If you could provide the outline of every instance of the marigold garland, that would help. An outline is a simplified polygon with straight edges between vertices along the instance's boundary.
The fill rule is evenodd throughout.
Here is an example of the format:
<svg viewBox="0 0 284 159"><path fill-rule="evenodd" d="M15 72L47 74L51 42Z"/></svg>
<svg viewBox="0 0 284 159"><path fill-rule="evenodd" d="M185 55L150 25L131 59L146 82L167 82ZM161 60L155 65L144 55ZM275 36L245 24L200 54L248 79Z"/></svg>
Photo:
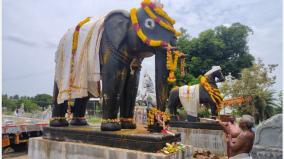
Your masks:
<svg viewBox="0 0 284 159"><path fill-rule="evenodd" d="M70 70L69 83L68 96L69 94L68 107L67 111L68 115L68 118L70 118L71 112L72 101L71 94L73 89L72 88L74 81L74 65L75 57L78 45L79 32L81 27L86 23L90 21L90 17L88 17L83 20L77 25L73 34L72 45L72 56L70 62Z"/></svg>
<svg viewBox="0 0 284 159"><path fill-rule="evenodd" d="M219 90L220 89L216 89L211 86L208 82L208 81L207 77L201 76L200 79L200 83L205 89L208 93L215 104L216 104L217 108L217 112L220 112L221 108L222 110L222 106L221 104L223 100L223 98Z"/></svg>
<svg viewBox="0 0 284 159"><path fill-rule="evenodd" d="M165 41L159 40L153 40L148 38L143 32L138 22L137 15L136 16L137 12L137 10L138 9L135 8L131 9L130 14L132 24L139 38L145 43L150 46L156 47L159 46L166 46L170 45Z"/></svg>
<svg viewBox="0 0 284 159"><path fill-rule="evenodd" d="M185 57L181 58L180 69L182 79L185 75L185 67L184 69L185 65L185 58L183 58Z"/></svg>
<svg viewBox="0 0 284 159"><path fill-rule="evenodd" d="M119 123L121 121L118 119L103 119L102 118L101 123Z"/></svg>
<svg viewBox="0 0 284 159"><path fill-rule="evenodd" d="M177 36L180 36L181 34L181 33L176 31L173 27L165 22L154 14L148 6L142 6L144 10L149 16L151 19L152 19L161 26L168 30L172 32Z"/></svg>
<svg viewBox="0 0 284 159"><path fill-rule="evenodd" d="M147 124L148 126L153 125L154 125L155 121L155 117L158 115L160 115L162 118L164 122L166 122L170 120L170 115L168 113L164 112L161 111L156 108L152 107L148 112L147 117Z"/></svg>
<svg viewBox="0 0 284 159"><path fill-rule="evenodd" d="M167 79L169 83L174 83L176 81L175 74L174 74L177 67L178 58L182 56L184 56L184 54L178 51L175 51L172 53L170 46L167 49L167 60L166 65L167 63L167 68L169 71L169 77ZM184 67L182 64L181 67Z"/></svg>
<svg viewBox="0 0 284 159"><path fill-rule="evenodd" d="M156 13L167 20L167 21L173 25L175 24L175 20L170 17L169 16L162 8L158 7L153 3L152 4L151 0L145 0L141 3L142 7L144 6L148 6L156 12L154 13Z"/></svg>

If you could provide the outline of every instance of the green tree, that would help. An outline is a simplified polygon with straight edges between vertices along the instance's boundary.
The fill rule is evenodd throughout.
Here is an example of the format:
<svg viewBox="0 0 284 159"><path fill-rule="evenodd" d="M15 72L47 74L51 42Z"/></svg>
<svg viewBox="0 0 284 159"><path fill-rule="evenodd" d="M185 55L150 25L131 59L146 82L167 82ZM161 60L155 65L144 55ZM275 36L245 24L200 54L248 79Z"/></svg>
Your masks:
<svg viewBox="0 0 284 159"><path fill-rule="evenodd" d="M39 106L45 108L52 104L52 96L51 96L47 94L37 94L33 99L34 102Z"/></svg>
<svg viewBox="0 0 284 159"><path fill-rule="evenodd" d="M283 91L281 90L278 95L278 100L277 107L275 109L275 114L282 114L283 100Z"/></svg>
<svg viewBox="0 0 284 159"><path fill-rule="evenodd" d="M13 99L8 97L7 95L2 95L2 105L4 108L5 106L7 110L10 111L14 111L16 109L17 105L17 104L16 100Z"/></svg>
<svg viewBox="0 0 284 159"><path fill-rule="evenodd" d="M188 55L186 62L186 72L192 75L196 79L200 75L205 73L210 70L213 65L220 65L222 68L222 72L227 76L230 72L235 78L240 78L240 73L242 69L252 66L254 60L253 56L249 52L247 43L247 39L252 30L248 27L239 23L234 23L230 27L222 26L224 25L218 26L214 29L211 29L201 32L197 38L193 38L191 39L185 29L181 28L182 36L178 39L177 44L177 48Z"/></svg>
<svg viewBox="0 0 284 159"><path fill-rule="evenodd" d="M249 103L243 105L237 108L239 115L246 114L250 114L254 116L257 122L261 121L273 115L275 106L276 106L275 102L275 98L272 97L274 93L271 89L271 87L275 82L276 77L271 74L275 69L278 65L267 65L269 66L264 65L262 61L259 59L256 64L255 62L252 67L243 69L241 72L241 76L240 79L236 79L232 81L225 81L221 86L221 92L224 92L225 96L230 97L238 97L242 96L242 97L246 98L250 96L253 97L253 102L249 104Z"/></svg>
<svg viewBox="0 0 284 159"><path fill-rule="evenodd" d="M29 99L22 98L17 101L17 106L20 107L23 103L24 107L25 112L32 112L36 110L38 110L38 105L36 103Z"/></svg>

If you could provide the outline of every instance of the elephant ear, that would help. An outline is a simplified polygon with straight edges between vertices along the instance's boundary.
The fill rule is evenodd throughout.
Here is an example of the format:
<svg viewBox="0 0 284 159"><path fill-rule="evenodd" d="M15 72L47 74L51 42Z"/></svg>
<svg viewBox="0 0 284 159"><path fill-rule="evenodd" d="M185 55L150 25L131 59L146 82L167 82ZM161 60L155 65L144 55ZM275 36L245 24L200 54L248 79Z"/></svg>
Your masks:
<svg viewBox="0 0 284 159"><path fill-rule="evenodd" d="M108 40L112 43L115 48L117 49L121 46L120 45L125 38L130 24L130 17L128 12L123 10L118 10L110 12L107 16L106 16L104 24L104 31L107 36Z"/></svg>

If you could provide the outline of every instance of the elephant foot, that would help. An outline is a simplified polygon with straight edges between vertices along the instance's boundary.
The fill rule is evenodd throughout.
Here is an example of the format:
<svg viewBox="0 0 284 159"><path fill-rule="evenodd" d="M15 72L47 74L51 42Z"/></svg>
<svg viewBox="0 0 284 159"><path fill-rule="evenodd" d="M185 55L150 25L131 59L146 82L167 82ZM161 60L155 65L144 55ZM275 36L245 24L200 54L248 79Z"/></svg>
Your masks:
<svg viewBox="0 0 284 159"><path fill-rule="evenodd" d="M179 116L175 115L172 115L170 119L170 121L179 121Z"/></svg>
<svg viewBox="0 0 284 159"><path fill-rule="evenodd" d="M187 117L187 121L190 122L199 122L199 118L197 117L193 117L195 116L188 115Z"/></svg>
<svg viewBox="0 0 284 159"><path fill-rule="evenodd" d="M155 132L160 133L163 129L164 128L157 123L153 124L155 125L148 125L148 131L153 132Z"/></svg>
<svg viewBox="0 0 284 159"><path fill-rule="evenodd" d="M69 124L67 120L65 119L67 118L61 117L55 117L51 119L49 125L52 127L67 127Z"/></svg>
<svg viewBox="0 0 284 159"><path fill-rule="evenodd" d="M73 117L71 121L70 120L70 125L77 126L83 126L88 125L88 124L85 118L83 117Z"/></svg>
<svg viewBox="0 0 284 159"><path fill-rule="evenodd" d="M118 120L114 119L103 119L103 120L101 124L101 130L104 131L117 131L121 130L121 125Z"/></svg>
<svg viewBox="0 0 284 159"><path fill-rule="evenodd" d="M121 128L124 129L136 129L136 125L133 120L132 118L122 118L120 119L121 123Z"/></svg>

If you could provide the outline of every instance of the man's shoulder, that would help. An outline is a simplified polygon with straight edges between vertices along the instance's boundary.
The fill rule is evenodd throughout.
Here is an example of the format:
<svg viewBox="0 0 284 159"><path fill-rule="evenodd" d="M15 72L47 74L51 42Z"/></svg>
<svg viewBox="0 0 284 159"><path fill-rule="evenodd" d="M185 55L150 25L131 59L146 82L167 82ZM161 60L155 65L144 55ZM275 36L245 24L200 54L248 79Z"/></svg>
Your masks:
<svg viewBox="0 0 284 159"><path fill-rule="evenodd" d="M255 132L249 131L245 131L240 134L242 138L250 139L254 139L255 134L253 133Z"/></svg>

